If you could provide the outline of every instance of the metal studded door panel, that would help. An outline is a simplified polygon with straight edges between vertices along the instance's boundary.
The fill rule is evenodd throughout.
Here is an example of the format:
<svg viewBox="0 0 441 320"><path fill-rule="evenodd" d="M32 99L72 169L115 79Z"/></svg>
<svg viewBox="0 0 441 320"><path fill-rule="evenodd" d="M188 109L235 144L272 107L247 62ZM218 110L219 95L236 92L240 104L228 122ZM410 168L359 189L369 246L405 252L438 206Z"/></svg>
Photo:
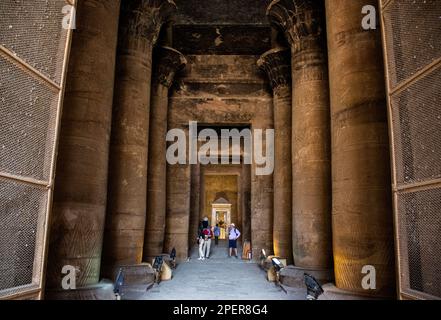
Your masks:
<svg viewBox="0 0 441 320"><path fill-rule="evenodd" d="M73 1L61 0L1 0L0 5L0 298L39 298L42 294L49 212L51 207L58 131L66 69L70 44L71 30L62 26L68 17L71 22L75 11L70 9L65 5L74 5Z"/></svg>
<svg viewBox="0 0 441 320"><path fill-rule="evenodd" d="M441 299L441 293L441 18L441 0L381 0L381 14L388 92L390 132L392 156L395 223L399 292L402 299Z"/></svg>

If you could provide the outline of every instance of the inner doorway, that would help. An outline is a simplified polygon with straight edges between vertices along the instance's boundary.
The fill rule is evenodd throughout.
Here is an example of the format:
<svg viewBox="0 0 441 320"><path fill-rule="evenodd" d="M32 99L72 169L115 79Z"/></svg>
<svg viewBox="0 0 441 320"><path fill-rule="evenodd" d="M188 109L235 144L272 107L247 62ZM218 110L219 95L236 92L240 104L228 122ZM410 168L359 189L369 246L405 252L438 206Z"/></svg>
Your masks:
<svg viewBox="0 0 441 320"><path fill-rule="evenodd" d="M212 204L212 217L211 221L213 226L218 224L221 230L219 239L226 239L227 231L228 226L231 224L231 210L232 204L226 199L221 197L215 200Z"/></svg>

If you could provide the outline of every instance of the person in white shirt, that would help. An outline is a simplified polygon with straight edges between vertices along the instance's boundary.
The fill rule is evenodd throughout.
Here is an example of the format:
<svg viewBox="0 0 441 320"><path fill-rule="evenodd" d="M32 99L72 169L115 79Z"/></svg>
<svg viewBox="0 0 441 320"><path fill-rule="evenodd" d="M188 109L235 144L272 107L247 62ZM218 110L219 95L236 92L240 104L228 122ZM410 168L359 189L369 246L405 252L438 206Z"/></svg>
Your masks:
<svg viewBox="0 0 441 320"><path fill-rule="evenodd" d="M236 227L234 223L232 223L229 229L229 257L231 257L234 250L235 256L237 258L238 258L237 253L237 240L240 236L241 234L239 230Z"/></svg>
<svg viewBox="0 0 441 320"><path fill-rule="evenodd" d="M205 241L203 231L203 224L201 220L198 231L198 240L199 252L199 256L198 260L205 260L204 245Z"/></svg>

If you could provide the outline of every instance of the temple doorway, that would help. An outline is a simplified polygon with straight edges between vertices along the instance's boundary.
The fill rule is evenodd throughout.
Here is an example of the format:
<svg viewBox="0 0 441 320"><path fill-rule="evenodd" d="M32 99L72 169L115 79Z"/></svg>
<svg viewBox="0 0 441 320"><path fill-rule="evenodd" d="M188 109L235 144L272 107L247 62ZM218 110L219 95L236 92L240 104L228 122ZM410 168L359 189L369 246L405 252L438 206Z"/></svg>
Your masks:
<svg viewBox="0 0 441 320"><path fill-rule="evenodd" d="M227 239L227 229L231 222L231 210L232 204L225 198L221 197L216 200L212 203L212 226L219 225L221 231L219 239Z"/></svg>

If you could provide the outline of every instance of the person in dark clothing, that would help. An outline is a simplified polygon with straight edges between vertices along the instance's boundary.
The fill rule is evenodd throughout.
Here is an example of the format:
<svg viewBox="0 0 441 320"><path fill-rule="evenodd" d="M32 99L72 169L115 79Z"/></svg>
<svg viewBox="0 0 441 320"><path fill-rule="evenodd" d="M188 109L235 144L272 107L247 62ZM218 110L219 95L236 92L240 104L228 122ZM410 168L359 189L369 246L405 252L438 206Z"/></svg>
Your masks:
<svg viewBox="0 0 441 320"><path fill-rule="evenodd" d="M203 231L204 227L203 225L203 221L200 221L199 223L197 237L198 235L198 239L202 237L203 239Z"/></svg>
<svg viewBox="0 0 441 320"><path fill-rule="evenodd" d="M209 226L209 222L207 217L205 217L202 222L203 228L204 229L208 228Z"/></svg>
<svg viewBox="0 0 441 320"><path fill-rule="evenodd" d="M216 224L216 226L214 228L213 233L215 240L215 245L218 245L219 237L221 232L220 228L218 224Z"/></svg>

